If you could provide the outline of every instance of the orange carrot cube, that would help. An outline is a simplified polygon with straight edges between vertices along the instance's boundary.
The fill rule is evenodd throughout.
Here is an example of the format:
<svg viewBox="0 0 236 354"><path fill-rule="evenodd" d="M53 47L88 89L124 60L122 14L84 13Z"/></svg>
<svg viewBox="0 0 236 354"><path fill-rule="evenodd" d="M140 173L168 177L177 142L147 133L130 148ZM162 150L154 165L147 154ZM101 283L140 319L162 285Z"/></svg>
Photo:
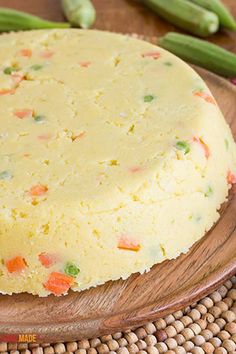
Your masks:
<svg viewBox="0 0 236 354"><path fill-rule="evenodd" d="M48 187L44 185L39 185L41 184L33 186L32 186L29 192L30 195L33 196L42 196L46 194L48 190Z"/></svg>
<svg viewBox="0 0 236 354"><path fill-rule="evenodd" d="M20 119L27 118L28 118L32 117L34 112L33 111L32 109L21 109L23 110L18 110L14 112L14 115Z"/></svg>
<svg viewBox="0 0 236 354"><path fill-rule="evenodd" d="M10 94L11 95L15 93L15 90L13 89L1 89L0 92L0 96L6 95Z"/></svg>
<svg viewBox="0 0 236 354"><path fill-rule="evenodd" d="M47 50L46 50L40 53L40 55L41 57L47 59L51 58L54 54L54 52Z"/></svg>
<svg viewBox="0 0 236 354"><path fill-rule="evenodd" d="M55 255L43 252L44 253L41 253L38 257L40 262L44 267L49 268L54 264L56 263L56 259Z"/></svg>
<svg viewBox="0 0 236 354"><path fill-rule="evenodd" d="M215 100L210 94L202 92L203 91L196 91L198 92L194 92L194 96L200 97L204 99L207 103L210 103L216 105L216 101Z"/></svg>
<svg viewBox="0 0 236 354"><path fill-rule="evenodd" d="M25 49L20 50L19 54L22 56L30 58L32 55L32 50L27 48L23 48Z"/></svg>
<svg viewBox="0 0 236 354"><path fill-rule="evenodd" d="M161 56L160 52L155 51L153 52L147 52L142 54L142 57L149 57L154 59L155 60L160 58Z"/></svg>
<svg viewBox="0 0 236 354"><path fill-rule="evenodd" d="M91 62L87 61L84 61L79 63L81 67L85 67L86 68L91 65Z"/></svg>
<svg viewBox="0 0 236 354"><path fill-rule="evenodd" d="M18 257L15 257L6 261L5 264L7 268L10 273L20 272L24 270L27 266L25 259L20 256L16 256Z"/></svg>
<svg viewBox="0 0 236 354"><path fill-rule="evenodd" d="M235 184L236 182L236 175L234 174L230 171L228 171L227 178L228 185L229 184Z"/></svg>
<svg viewBox="0 0 236 354"><path fill-rule="evenodd" d="M57 272L52 272L49 276L48 280L44 284L45 289L57 296L61 295L65 293L69 290L71 286L74 282L74 278L70 276Z"/></svg>
<svg viewBox="0 0 236 354"><path fill-rule="evenodd" d="M135 251L135 252L139 251L141 247L140 244L136 241L126 238L121 238L118 243L118 248L122 250L124 250Z"/></svg>

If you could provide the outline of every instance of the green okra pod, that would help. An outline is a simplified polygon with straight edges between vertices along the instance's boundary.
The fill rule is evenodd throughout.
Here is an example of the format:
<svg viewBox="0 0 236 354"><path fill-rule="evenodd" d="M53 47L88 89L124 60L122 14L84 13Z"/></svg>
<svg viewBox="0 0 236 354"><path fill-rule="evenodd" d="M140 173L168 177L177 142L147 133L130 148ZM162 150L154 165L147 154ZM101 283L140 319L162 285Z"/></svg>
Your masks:
<svg viewBox="0 0 236 354"><path fill-rule="evenodd" d="M96 12L94 7L91 1L89 0L61 0L62 8L65 15L68 20L73 26L80 27L86 29L91 27L95 21L96 17Z"/></svg>
<svg viewBox="0 0 236 354"><path fill-rule="evenodd" d="M2 32L22 30L40 29L61 28L66 28L70 27L70 24L66 23L54 22L45 20L37 16L32 15L24 12L8 8L0 7L0 31Z"/></svg>
<svg viewBox="0 0 236 354"><path fill-rule="evenodd" d="M219 0L190 0L191 2L203 7L213 12L217 15L218 15L220 23L221 26L231 30L236 30L236 22L234 18L230 12L223 3Z"/></svg>
<svg viewBox="0 0 236 354"><path fill-rule="evenodd" d="M142 4L143 3L159 15L171 23L185 30L201 37L206 37L218 31L219 27L219 20L217 15L199 6L192 3L187 0L142 0Z"/></svg>
<svg viewBox="0 0 236 354"><path fill-rule="evenodd" d="M178 56L184 60L207 69L211 71L226 77L236 77L236 55L216 45L200 39L195 38L191 36L179 34L179 33L170 32L158 40L158 44L165 49L169 51Z"/></svg>

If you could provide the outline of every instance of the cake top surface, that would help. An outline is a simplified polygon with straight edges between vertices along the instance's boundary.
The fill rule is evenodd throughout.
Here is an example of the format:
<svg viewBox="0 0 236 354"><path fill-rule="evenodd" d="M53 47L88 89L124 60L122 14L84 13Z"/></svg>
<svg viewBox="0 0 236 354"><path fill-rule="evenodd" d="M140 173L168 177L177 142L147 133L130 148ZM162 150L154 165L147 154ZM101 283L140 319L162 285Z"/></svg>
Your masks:
<svg viewBox="0 0 236 354"><path fill-rule="evenodd" d="M203 82L196 73L183 62L164 50L148 43L125 36L96 31L68 30L55 30L51 31L35 31L0 36L0 60L1 64L0 81L0 147L1 151L0 170L0 195L2 212L6 207L47 211L52 207L76 207L85 212L100 212L120 206L131 198L135 199L135 191L142 193L155 174L163 195L171 197L176 193L183 193L189 188L185 179L191 159L198 153L199 145L190 143L194 137L201 140L201 128L206 115L220 114L214 100ZM168 159L176 160L176 171L175 181L177 188L162 180L162 173ZM178 162L190 147L191 153L186 161L185 172L182 163L178 168ZM204 156L199 158L199 166L206 164ZM151 193L144 202L151 202ZM166 172L172 178L172 169Z"/></svg>
<svg viewBox="0 0 236 354"><path fill-rule="evenodd" d="M101 284L109 280L124 279L134 272L146 272L155 264L166 259L176 258L180 253L185 252L210 229L219 218L218 210L227 197L229 188L236 182L236 147L231 133L210 91L200 77L185 63L171 54L151 44L126 36L103 32L101 31L65 30L33 31L0 35L0 281L0 293L27 292L44 296L52 293L56 295L66 294L69 289L82 290Z"/></svg>

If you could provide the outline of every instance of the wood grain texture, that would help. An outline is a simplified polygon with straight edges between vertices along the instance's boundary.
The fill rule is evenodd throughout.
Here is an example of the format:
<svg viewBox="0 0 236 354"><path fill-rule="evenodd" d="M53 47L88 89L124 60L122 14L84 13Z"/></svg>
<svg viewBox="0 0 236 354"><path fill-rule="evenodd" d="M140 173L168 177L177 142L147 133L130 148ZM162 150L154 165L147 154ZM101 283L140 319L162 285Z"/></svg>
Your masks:
<svg viewBox="0 0 236 354"><path fill-rule="evenodd" d="M163 20L141 4L136 0L92 0L97 10L97 20L93 28L124 33L134 33L143 34L147 36L161 36L170 31L176 31L178 29ZM64 18L60 6L60 0L0 0L0 6L6 6L30 12L48 19L61 21ZM232 51L236 52L236 32L223 30L208 39ZM231 10L236 18L236 0L222 0Z"/></svg>
<svg viewBox="0 0 236 354"><path fill-rule="evenodd" d="M220 220L204 238L192 247L188 254L182 255L175 260L167 261L153 267L151 271L143 275L135 274L125 281L108 282L104 285L79 293L70 292L68 296L57 298L52 296L45 298L24 294L9 296L0 296L0 334L34 333L38 335L37 341L46 342L65 341L69 340L93 337L133 327L166 315L192 303L214 290L222 283L236 272L236 184L234 190L231 190L229 201L222 207ZM201 69L197 70L210 87L229 123L236 139L236 88L231 84L215 75Z"/></svg>

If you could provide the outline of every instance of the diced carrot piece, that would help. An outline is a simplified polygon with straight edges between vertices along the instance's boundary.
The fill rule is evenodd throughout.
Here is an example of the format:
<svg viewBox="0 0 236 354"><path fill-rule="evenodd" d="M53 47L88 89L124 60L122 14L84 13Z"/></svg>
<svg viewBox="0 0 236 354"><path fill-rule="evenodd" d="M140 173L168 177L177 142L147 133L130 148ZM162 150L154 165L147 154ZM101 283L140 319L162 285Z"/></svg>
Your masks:
<svg viewBox="0 0 236 354"><path fill-rule="evenodd" d="M19 54L22 56L30 58L32 55L32 50L27 48L23 48L25 49L20 50Z"/></svg>
<svg viewBox="0 0 236 354"><path fill-rule="evenodd" d="M39 135L38 138L40 140L49 140L53 137L52 136L51 134L41 134L43 135Z"/></svg>
<svg viewBox="0 0 236 354"><path fill-rule="evenodd" d="M11 76L12 80L17 84L19 84L22 80L23 82L24 76L25 75L18 73L12 73Z"/></svg>
<svg viewBox="0 0 236 354"><path fill-rule="evenodd" d="M73 141L83 138L86 134L86 132L85 131L81 132L81 133L77 135L73 135L72 137L72 141Z"/></svg>
<svg viewBox="0 0 236 354"><path fill-rule="evenodd" d="M147 52L142 54L142 57L149 57L155 59L155 60L160 58L161 56L160 52L154 51L156 52Z"/></svg>
<svg viewBox="0 0 236 354"><path fill-rule="evenodd" d="M86 132L84 131L80 133L77 137L79 139L85 136L86 134Z"/></svg>
<svg viewBox="0 0 236 354"><path fill-rule="evenodd" d="M134 251L136 252L140 250L141 246L140 245L137 241L135 241L125 238L121 238L118 243L118 248L123 250L127 250Z"/></svg>
<svg viewBox="0 0 236 354"><path fill-rule="evenodd" d="M57 257L53 254L51 254L43 252L44 253L42 253L38 256L39 260L44 267L48 268L50 267L57 262Z"/></svg>
<svg viewBox="0 0 236 354"><path fill-rule="evenodd" d="M29 192L30 195L33 196L42 196L46 194L48 190L48 187L44 185L36 185L32 187L31 188Z"/></svg>
<svg viewBox="0 0 236 354"><path fill-rule="evenodd" d="M54 52L53 51L45 50L46 51L42 51L40 54L41 57L47 59L47 58L51 58L54 54Z"/></svg>
<svg viewBox="0 0 236 354"><path fill-rule="evenodd" d="M20 119L27 118L28 118L32 117L34 112L33 111L32 109L21 109L23 110L18 110L14 112L14 115Z"/></svg>
<svg viewBox="0 0 236 354"><path fill-rule="evenodd" d="M142 167L138 166L133 166L129 168L129 171L132 173L136 173L141 171L142 169Z"/></svg>
<svg viewBox="0 0 236 354"><path fill-rule="evenodd" d="M216 105L216 101L215 100L210 94L202 92L203 91L196 91L198 92L194 92L194 96L200 97L204 99L207 103L210 103Z"/></svg>
<svg viewBox="0 0 236 354"><path fill-rule="evenodd" d="M235 184L236 182L236 175L234 174L230 171L228 171L227 178L228 185L229 184Z"/></svg>
<svg viewBox="0 0 236 354"><path fill-rule="evenodd" d="M203 140L202 138L194 137L193 136L193 141L199 144L202 148L204 152L206 159L209 159L210 155L211 155L209 147Z"/></svg>
<svg viewBox="0 0 236 354"><path fill-rule="evenodd" d="M27 266L25 259L20 256L18 256L16 257L6 261L5 264L7 268L10 273L20 272L24 270Z"/></svg>
<svg viewBox="0 0 236 354"><path fill-rule="evenodd" d="M70 276L57 272L52 272L49 277L47 281L44 285L45 289L58 296L63 294L67 292L70 288L71 286L74 282L74 278Z"/></svg>
<svg viewBox="0 0 236 354"><path fill-rule="evenodd" d="M11 95L15 93L15 90L13 89L4 89L0 90L0 96L5 95L11 94L9 95Z"/></svg>
<svg viewBox="0 0 236 354"><path fill-rule="evenodd" d="M86 68L91 65L91 62L89 61L84 61L79 63L81 67L85 67Z"/></svg>

